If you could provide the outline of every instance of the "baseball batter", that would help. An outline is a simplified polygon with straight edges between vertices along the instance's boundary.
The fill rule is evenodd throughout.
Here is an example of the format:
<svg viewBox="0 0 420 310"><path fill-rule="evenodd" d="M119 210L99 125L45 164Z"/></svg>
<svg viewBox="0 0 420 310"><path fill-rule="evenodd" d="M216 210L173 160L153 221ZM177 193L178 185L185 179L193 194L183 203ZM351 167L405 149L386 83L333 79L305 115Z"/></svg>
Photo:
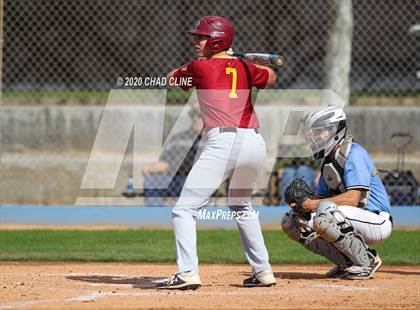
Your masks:
<svg viewBox="0 0 420 310"><path fill-rule="evenodd" d="M377 252L367 246L382 242L390 236L392 228L392 218L390 214L390 205L386 191L377 173L373 161L365 149L350 136L346 136L346 117L344 111L337 107L327 107L314 111L307 116L305 123L306 136L313 152L313 159L323 159L320 179L316 190L315 197L311 197L310 188L304 184L302 180L295 180L285 191L286 200L291 204L293 211L286 213L282 220L282 227L290 238L301 243L304 247L327 258L337 265L327 273L328 277L351 279L369 279L381 267L382 262Z"/></svg>
<svg viewBox="0 0 420 310"><path fill-rule="evenodd" d="M277 77L271 68L252 64L230 56L226 51L231 47L233 39L233 26L228 20L217 16L205 16L200 19L189 33L193 38L196 54L200 58L170 72L166 79L192 77L192 85L196 88L204 124L208 139L206 146L188 176L178 200L172 211L176 245L178 272L165 281L158 284L157 289L195 289L201 286L196 245L196 219L199 209L207 203L214 192L227 177L231 178L228 196L228 203L231 210L236 212L253 210L249 199L263 165L266 153L265 141L259 131L259 121L252 105L250 89L254 87L261 88L274 84ZM247 258L252 267L252 277L244 280L243 286L274 286L276 282L270 266L268 253L265 245L258 218L238 217L237 222L243 247ZM185 91L190 87L181 86Z"/></svg>

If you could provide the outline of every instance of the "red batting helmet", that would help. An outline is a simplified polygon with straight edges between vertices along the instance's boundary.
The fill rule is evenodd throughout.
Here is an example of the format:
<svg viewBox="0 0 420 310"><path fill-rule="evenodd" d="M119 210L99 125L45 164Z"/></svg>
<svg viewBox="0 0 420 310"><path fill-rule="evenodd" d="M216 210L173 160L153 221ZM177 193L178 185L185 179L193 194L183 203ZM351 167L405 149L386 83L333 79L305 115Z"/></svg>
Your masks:
<svg viewBox="0 0 420 310"><path fill-rule="evenodd" d="M196 23L194 28L187 33L194 35L201 35L209 37L206 44L206 48L216 52L227 49L232 45L234 33L232 24L226 19L222 17L216 16L204 16Z"/></svg>

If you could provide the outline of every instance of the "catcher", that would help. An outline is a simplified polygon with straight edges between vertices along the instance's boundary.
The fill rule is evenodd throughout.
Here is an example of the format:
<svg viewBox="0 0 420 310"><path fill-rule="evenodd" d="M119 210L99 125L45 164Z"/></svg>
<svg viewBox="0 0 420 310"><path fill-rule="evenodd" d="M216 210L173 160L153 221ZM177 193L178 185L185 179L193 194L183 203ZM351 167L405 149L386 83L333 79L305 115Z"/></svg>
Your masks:
<svg viewBox="0 0 420 310"><path fill-rule="evenodd" d="M291 206L292 211L285 214L282 219L282 228L290 238L300 243L306 248L325 257L337 265L326 274L331 278L360 279L370 279L383 263L377 252L368 245L382 242L390 236L392 228L392 218L390 214L390 205L386 191L376 171L373 161L364 148L353 140L352 136L346 136L347 127L345 112L339 107L327 107L315 111L309 114L305 121L305 134L312 151L313 159L323 159L320 178L315 194L311 189L302 179L296 179L285 189L285 200Z"/></svg>

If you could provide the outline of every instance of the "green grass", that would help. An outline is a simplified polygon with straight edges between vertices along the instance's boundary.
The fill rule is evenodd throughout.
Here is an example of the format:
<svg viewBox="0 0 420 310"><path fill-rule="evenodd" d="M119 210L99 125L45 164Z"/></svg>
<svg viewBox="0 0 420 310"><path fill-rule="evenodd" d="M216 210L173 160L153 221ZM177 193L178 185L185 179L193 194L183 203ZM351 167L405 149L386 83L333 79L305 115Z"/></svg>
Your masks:
<svg viewBox="0 0 420 310"><path fill-rule="evenodd" d="M166 230L109 230L99 231L67 230L17 230L13 231L0 231L0 261L72 261L95 262L132 262L175 263L174 241L173 232ZM246 259L242 251L238 232L234 230L206 230L198 232L198 250L201 263L245 263ZM395 231L391 237L383 245L375 247L386 264L420 264L420 231ZM274 231L264 231L265 241L270 254L270 262L275 263L294 263L298 264L327 263L325 259L306 250L299 244L288 239L284 232Z"/></svg>

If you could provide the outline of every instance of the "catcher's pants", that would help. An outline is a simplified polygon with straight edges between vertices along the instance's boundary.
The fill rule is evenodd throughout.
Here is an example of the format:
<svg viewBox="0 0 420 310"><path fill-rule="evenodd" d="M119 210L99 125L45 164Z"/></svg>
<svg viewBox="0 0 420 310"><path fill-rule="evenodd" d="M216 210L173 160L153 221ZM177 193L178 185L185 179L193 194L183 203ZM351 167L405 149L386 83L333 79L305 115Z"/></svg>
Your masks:
<svg viewBox="0 0 420 310"><path fill-rule="evenodd" d="M193 167L188 176L178 200L172 211L172 216L176 241L178 272L193 270L198 271L198 260L196 246L196 219L200 208L208 203L210 197L229 176L231 178L228 199L229 208L233 211L254 211L250 202L250 197L258 177L260 170L262 170L266 153L266 147L263 137L253 129L236 128L236 132L220 132L220 128L213 128L207 132L208 141L201 155ZM243 247L247 258L252 267L254 273L270 269L268 253L265 245L258 218L245 217L237 219L237 223Z"/></svg>
<svg viewBox="0 0 420 310"><path fill-rule="evenodd" d="M392 228L391 218L389 213L385 212L381 212L378 214L365 210L356 207L348 206L338 206L338 208L350 221L353 227L356 234L360 234L368 245L382 242L386 240L391 234ZM313 229L313 218L308 222L308 226ZM313 216L316 214L315 212L311 215Z"/></svg>

